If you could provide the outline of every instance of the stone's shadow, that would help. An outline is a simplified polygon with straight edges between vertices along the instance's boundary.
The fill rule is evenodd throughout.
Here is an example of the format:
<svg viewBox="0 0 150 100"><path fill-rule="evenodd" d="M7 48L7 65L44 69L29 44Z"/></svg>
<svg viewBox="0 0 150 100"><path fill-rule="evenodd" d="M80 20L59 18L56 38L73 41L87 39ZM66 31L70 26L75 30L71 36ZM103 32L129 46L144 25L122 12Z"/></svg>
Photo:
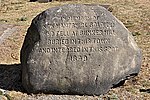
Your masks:
<svg viewBox="0 0 150 100"><path fill-rule="evenodd" d="M24 87L23 89L21 77L22 76L21 73L22 75L21 68L21 64L14 64L10 65L4 64L0 64L0 88L6 90L13 90L23 92L25 92Z"/></svg>
<svg viewBox="0 0 150 100"><path fill-rule="evenodd" d="M124 84L126 80L122 80L117 84L113 84L113 87L111 88L116 88L124 85Z"/></svg>

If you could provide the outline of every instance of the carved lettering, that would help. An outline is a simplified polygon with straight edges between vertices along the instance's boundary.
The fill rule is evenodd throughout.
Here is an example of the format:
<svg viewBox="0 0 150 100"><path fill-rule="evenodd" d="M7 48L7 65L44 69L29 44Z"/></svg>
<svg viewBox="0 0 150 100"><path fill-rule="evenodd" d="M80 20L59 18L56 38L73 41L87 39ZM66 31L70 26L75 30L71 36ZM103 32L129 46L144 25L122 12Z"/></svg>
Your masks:
<svg viewBox="0 0 150 100"><path fill-rule="evenodd" d="M77 46L78 47L72 46L73 47L70 46L68 47L47 47L39 48L39 53L58 53L69 52L78 53L76 52L80 53L78 52L82 53L86 53L97 52L104 52L109 51L107 52L117 51L118 49L118 47L116 46L101 46L97 47L91 46L90 47L86 46L81 46L83 47Z"/></svg>
<svg viewBox="0 0 150 100"><path fill-rule="evenodd" d="M47 23L48 27L51 29L56 28L60 28L58 29L63 28L107 28L108 29L109 28L110 29L114 27L115 23L112 21L106 21L104 22L97 21L93 22L80 22L76 23L78 22L74 22L60 23Z"/></svg>
<svg viewBox="0 0 150 100"><path fill-rule="evenodd" d="M111 36L115 35L115 34L114 30L108 29L104 30L104 29L97 30L99 29L95 30L93 29L89 29L87 30L75 30L77 31L73 30L69 30L71 31L65 30L61 31L57 31L53 32L55 31L50 31L46 33L48 37L68 37L73 36L71 37L80 36L108 36L106 35Z"/></svg>
<svg viewBox="0 0 150 100"><path fill-rule="evenodd" d="M68 60L73 61L73 62L76 61L83 61L84 62L88 60L88 59L87 55L69 55Z"/></svg>
<svg viewBox="0 0 150 100"><path fill-rule="evenodd" d="M47 45L47 47L43 47L39 48L39 53L63 53L67 52L74 53L78 53L76 54L69 55L69 61L87 61L88 59L88 55L87 57L86 53L103 52L114 52L118 50L118 47L111 44L111 38L115 36L116 34L114 30L115 23L113 20L107 21L100 21L101 17L105 17L102 12L101 16L77 16L61 17L61 19L60 23L46 23L47 27L43 26L44 31L45 30L46 38L44 38L46 42L45 42ZM89 20L91 21L84 22L80 22L80 21L81 20ZM67 22L65 22L66 19L70 20ZM80 20L78 21L75 20Z"/></svg>
<svg viewBox="0 0 150 100"><path fill-rule="evenodd" d="M83 39L79 38L74 38L70 39L64 38L56 38L52 39L54 38L49 38L47 41L47 45L58 45L62 44L66 45L69 44L74 45L89 44L94 44L92 43L97 44L110 44L110 39L108 38L87 38Z"/></svg>

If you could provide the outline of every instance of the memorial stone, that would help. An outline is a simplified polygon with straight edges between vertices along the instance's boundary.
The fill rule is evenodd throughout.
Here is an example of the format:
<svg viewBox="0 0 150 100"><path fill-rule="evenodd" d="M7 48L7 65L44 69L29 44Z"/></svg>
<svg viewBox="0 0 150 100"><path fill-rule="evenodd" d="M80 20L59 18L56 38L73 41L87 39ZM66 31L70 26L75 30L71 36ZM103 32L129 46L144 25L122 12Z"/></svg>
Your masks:
<svg viewBox="0 0 150 100"><path fill-rule="evenodd" d="M81 4L69 4L65 5L51 8L43 12L34 18L31 25L28 30L21 50L22 77L22 81L25 88L29 93L48 93L69 94L98 95L106 93L108 90L120 82L134 75L138 74L140 69L141 63L141 52L130 33L120 21L115 17L107 10L103 7L99 5Z"/></svg>

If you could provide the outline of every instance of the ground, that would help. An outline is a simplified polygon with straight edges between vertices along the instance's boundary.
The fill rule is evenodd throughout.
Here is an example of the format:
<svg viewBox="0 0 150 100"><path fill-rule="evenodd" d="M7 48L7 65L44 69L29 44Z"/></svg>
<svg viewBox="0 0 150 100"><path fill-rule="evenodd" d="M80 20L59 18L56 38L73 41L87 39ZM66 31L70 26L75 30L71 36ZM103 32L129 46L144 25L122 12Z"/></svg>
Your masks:
<svg viewBox="0 0 150 100"><path fill-rule="evenodd" d="M110 90L107 94L99 96L74 96L68 95L70 96L64 95L47 95L43 94L35 95L29 95L22 91L18 89L19 90L8 89L10 90L5 93L1 93L0 91L0 98L3 98L3 100L7 99L16 100L31 100L35 99L42 100L49 100L54 99L69 100L67 99L74 100L102 100L100 99L109 100L150 100L150 1L148 0L76 0L60 2L56 1L51 2L47 3L29 2L29 0L0 0L0 68L2 67L7 67L6 70L10 65L10 67L14 67L19 68L20 64L20 50L27 30L31 23L33 18L40 13L45 10L51 7L62 5L70 3L79 3L110 4L109 11L110 11L120 20L121 20L133 35L139 47L141 48L143 56L141 69L139 74L135 77L130 79L131 80L126 81L124 85ZM19 80L12 80L15 78L10 79L11 75L13 75L17 73L18 69L17 70L10 69L11 73L12 71L13 70L14 74L7 75L8 78L5 78L5 80L13 81L14 82ZM4 32L9 34L6 36L2 36L3 32L2 30L8 29L4 27L8 27L12 30L8 30ZM1 79L0 80L0 85L2 81L3 78ZM8 74L7 70L4 74ZM0 71L1 73L5 68L4 69ZM2 77L0 74L0 78Z"/></svg>

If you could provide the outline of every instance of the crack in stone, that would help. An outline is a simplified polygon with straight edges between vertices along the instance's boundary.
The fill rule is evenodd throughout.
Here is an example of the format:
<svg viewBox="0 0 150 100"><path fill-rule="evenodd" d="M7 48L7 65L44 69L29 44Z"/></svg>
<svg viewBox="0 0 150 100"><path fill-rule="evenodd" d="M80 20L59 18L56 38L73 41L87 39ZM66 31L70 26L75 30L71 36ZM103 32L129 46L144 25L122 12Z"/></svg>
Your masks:
<svg viewBox="0 0 150 100"><path fill-rule="evenodd" d="M96 87L94 92L96 92L96 91L98 87L98 75L96 75L95 82L95 87Z"/></svg>

